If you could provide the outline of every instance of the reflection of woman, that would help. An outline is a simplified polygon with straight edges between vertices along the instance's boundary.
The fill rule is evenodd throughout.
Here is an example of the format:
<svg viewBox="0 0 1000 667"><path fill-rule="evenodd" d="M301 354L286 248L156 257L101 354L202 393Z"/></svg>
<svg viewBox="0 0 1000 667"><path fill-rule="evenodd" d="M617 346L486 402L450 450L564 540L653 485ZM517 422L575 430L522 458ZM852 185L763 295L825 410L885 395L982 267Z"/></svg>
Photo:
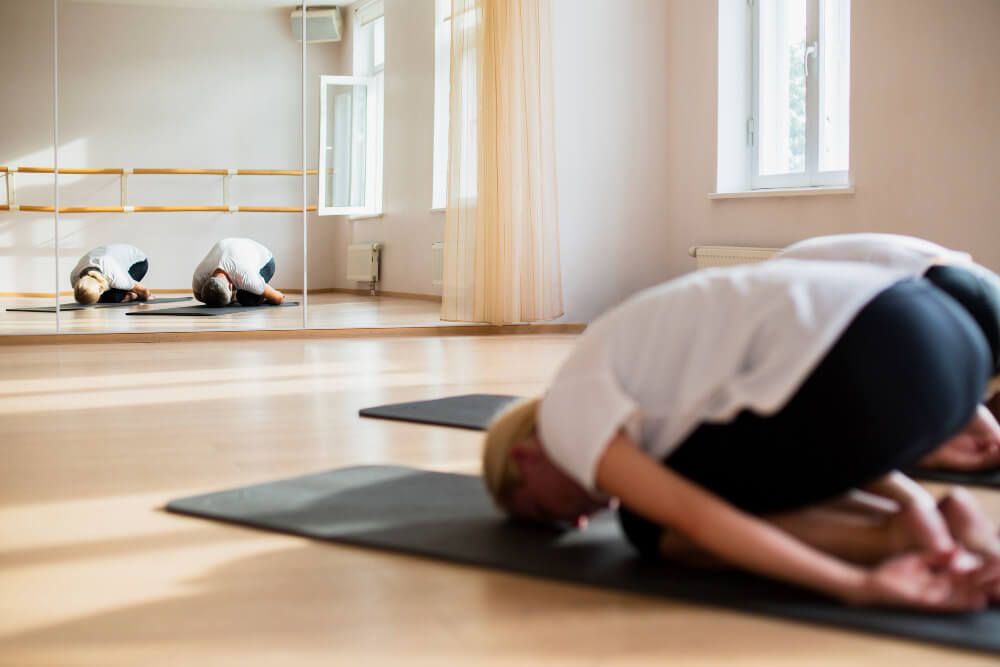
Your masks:
<svg viewBox="0 0 1000 667"><path fill-rule="evenodd" d="M128 244L109 244L95 248L82 256L70 275L75 299L79 304L88 305L96 303L116 303L137 300L148 300L150 291L139 282L148 272L148 260L144 253L136 247Z"/></svg>
<svg viewBox="0 0 1000 667"><path fill-rule="evenodd" d="M195 270L192 282L194 296L207 305L215 307L226 306L234 302L247 306L261 305L266 303L280 305L284 300L284 295L268 284L274 275L276 267L274 257L270 250L261 244L249 238L225 238L216 243Z"/></svg>

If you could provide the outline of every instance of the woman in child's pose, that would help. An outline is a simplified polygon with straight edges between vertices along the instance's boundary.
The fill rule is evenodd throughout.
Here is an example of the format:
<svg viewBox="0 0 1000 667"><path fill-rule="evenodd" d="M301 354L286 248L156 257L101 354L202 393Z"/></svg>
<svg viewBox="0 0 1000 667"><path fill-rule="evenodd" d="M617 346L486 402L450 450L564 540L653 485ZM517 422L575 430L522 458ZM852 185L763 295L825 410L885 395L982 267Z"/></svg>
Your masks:
<svg viewBox="0 0 1000 667"><path fill-rule="evenodd" d="M500 506L516 517L579 523L616 497L626 537L645 555L702 562L717 561L821 591L847 602L945 610L977 609L1000 597L1000 545L995 527L965 491L957 490L939 504L919 486L895 471L921 460L969 426L996 366L1000 350L958 302L933 284L900 271L853 262L777 260L754 266L702 271L641 293L597 320L584 335L542 399L519 402L498 417L487 432L484 453L484 480Z"/></svg>
<svg viewBox="0 0 1000 667"><path fill-rule="evenodd" d="M135 300L148 300L150 291L140 283L147 273L149 265L146 255L137 247L127 244L109 244L95 248L84 255L71 272L71 284L73 288L75 300L80 304L89 305L96 303L117 303Z"/></svg>

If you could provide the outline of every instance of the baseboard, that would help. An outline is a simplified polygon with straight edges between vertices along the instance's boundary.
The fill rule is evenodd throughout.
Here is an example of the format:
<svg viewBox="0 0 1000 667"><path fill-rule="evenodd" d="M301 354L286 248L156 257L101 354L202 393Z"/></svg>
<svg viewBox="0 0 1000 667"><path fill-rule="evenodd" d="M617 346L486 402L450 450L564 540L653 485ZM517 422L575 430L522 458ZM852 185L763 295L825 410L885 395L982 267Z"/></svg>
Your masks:
<svg viewBox="0 0 1000 667"><path fill-rule="evenodd" d="M441 295L376 290L376 292L373 298L382 297L400 298L426 301L439 303L443 300ZM348 294L367 297L372 296L370 290L345 288L323 288L319 289L310 289L309 294L326 294L333 293Z"/></svg>
<svg viewBox="0 0 1000 667"><path fill-rule="evenodd" d="M566 323L541 323L537 324L498 325L475 324L447 326L434 325L401 327L393 326L344 329L231 330L227 331L88 333L37 334L0 336L0 346L87 344L189 342L227 340L333 339L346 338L487 336L559 334L579 334L586 328L586 324Z"/></svg>

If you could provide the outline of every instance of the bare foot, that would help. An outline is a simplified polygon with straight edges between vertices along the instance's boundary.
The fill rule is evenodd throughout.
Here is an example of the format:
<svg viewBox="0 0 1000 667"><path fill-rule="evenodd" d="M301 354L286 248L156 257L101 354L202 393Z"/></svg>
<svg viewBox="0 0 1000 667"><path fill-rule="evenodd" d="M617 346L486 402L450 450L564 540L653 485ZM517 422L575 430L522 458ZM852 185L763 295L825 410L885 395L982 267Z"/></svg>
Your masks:
<svg viewBox="0 0 1000 667"><path fill-rule="evenodd" d="M939 503L939 508L947 523L949 530L957 541L976 554L989 558L1000 558L1000 535L996 524L985 512L971 493L963 488L958 487L951 490Z"/></svg>

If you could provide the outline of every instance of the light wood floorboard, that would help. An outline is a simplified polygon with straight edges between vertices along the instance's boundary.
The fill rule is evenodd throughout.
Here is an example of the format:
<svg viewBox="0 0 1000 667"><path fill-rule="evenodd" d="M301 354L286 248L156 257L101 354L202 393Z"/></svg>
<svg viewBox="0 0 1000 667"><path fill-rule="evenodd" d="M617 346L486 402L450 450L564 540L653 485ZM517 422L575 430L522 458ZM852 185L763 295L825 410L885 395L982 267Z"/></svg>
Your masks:
<svg viewBox="0 0 1000 667"><path fill-rule="evenodd" d="M540 392L572 345L574 336L539 336L257 341L0 347L0 665L409 665L611 666L672 665L764 667L903 664L909 667L996 665L996 659L879 637L562 584L260 532L165 514L160 508L173 497L353 464L390 462L472 473L478 468L478 433L357 418L361 406L479 391L520 394ZM1000 494L978 492L999 517Z"/></svg>
<svg viewBox="0 0 1000 667"><path fill-rule="evenodd" d="M174 332L217 330L246 330L295 329L303 326L303 307L261 309L240 313L210 317L174 316L153 317L125 315L129 309L158 309L197 305L196 301L157 305L141 305L117 308L96 308L77 311L60 312L60 331L64 333L109 333ZM310 328L325 329L418 326L455 326L464 324L440 320L440 303L413 298L336 293L310 293L305 323ZM51 313L10 312L5 308L45 306L54 306L53 298L3 297L0 301L0 335L30 335L55 333L55 315ZM190 293L163 292L156 295L163 297L190 296ZM302 294L289 294L288 299L303 303ZM72 298L62 297L63 303L72 302Z"/></svg>

